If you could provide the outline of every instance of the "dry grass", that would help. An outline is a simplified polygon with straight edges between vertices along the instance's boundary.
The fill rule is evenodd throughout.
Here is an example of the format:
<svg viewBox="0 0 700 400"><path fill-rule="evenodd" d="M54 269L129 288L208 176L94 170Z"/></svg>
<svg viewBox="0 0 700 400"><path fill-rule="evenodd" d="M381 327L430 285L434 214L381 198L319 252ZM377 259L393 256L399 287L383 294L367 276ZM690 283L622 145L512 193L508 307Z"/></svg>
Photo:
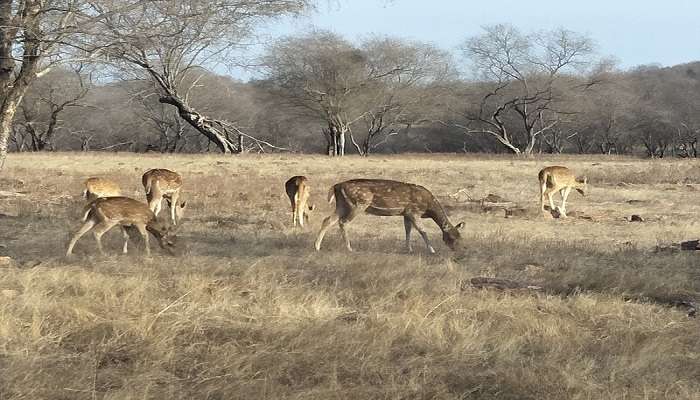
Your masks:
<svg viewBox="0 0 700 400"><path fill-rule="evenodd" d="M679 310L651 301L626 301L630 298L663 300L700 297L700 253L683 251L653 251L657 246L700 237L700 162L566 157L548 161L456 156L416 156L336 159L293 156L172 156L55 154L51 155L12 155L0 178L1 190L26 192L26 196L0 199L0 251L16 260L12 266L0 267L0 399L281 399L386 398L400 399L700 399L700 323ZM99 257L89 234L78 243L74 260L62 258L70 234L79 226L81 182L90 175L113 176L127 192L141 199L140 175L147 167L171 167L184 175L189 209L180 239L185 247L180 258L169 257L156 250L149 260L139 254L119 255L121 236L117 230L104 236L110 256ZM402 248L403 225L398 218L360 217L348 227L356 253L345 253L336 230L330 231L321 253L313 253L312 242L321 220L332 208L324 201L329 184L351 177L384 177L424 184L443 200L454 222L465 220L470 248L462 254L452 254L440 242L436 226L425 223L440 254L430 257L416 237L416 254L406 255ZM585 218L547 219L538 214L536 173L543 165L565 164L588 176L594 187L585 199L572 193L569 210ZM311 177L313 202L317 204L309 231L293 231L283 182L296 173ZM500 213L482 213L476 205L448 197L463 187L475 199L494 193L533 211L508 220ZM490 276L527 281L550 288L546 293L503 293L465 288L462 283L475 276ZM626 222L630 214L642 214L645 223Z"/></svg>

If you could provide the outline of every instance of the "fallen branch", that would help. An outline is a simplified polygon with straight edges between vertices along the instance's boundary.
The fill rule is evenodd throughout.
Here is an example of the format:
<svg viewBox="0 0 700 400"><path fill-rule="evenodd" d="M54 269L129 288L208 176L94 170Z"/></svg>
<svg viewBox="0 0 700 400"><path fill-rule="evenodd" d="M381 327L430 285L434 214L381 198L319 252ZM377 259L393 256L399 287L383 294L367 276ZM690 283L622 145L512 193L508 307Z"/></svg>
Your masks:
<svg viewBox="0 0 700 400"><path fill-rule="evenodd" d="M469 282L472 287L479 288L492 288L500 290L523 290L544 291L543 287L522 282L498 278L480 277L473 277ZM464 283L463 288L464 290Z"/></svg>
<svg viewBox="0 0 700 400"><path fill-rule="evenodd" d="M475 277L467 281L463 281L460 286L461 290L466 292L469 288L486 289L494 289L502 291L509 291L520 290L538 292L558 293L566 298L570 293L562 293L556 290L546 288L542 286L534 285L524 282L517 281L499 278L479 277ZM688 317L696 317L697 314L698 304L696 300L679 296L675 298L667 298L643 296L625 296L622 300L643 303L650 303L682 309L686 312ZM578 293L577 290L572 293Z"/></svg>
<svg viewBox="0 0 700 400"><path fill-rule="evenodd" d="M468 201L474 201L472 197L465 188L461 188L463 189L460 189L456 192L448 196L454 200L458 200L459 196L463 194L464 195L465 195Z"/></svg>
<svg viewBox="0 0 700 400"><path fill-rule="evenodd" d="M0 190L0 197L25 197L26 195L25 193L15 192Z"/></svg>

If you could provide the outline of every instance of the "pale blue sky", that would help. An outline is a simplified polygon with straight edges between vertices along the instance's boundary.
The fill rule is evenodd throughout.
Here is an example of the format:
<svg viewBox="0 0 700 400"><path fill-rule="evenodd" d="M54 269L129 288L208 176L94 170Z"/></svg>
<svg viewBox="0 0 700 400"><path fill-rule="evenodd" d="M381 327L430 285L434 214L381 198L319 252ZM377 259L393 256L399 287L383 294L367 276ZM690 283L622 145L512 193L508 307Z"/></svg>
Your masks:
<svg viewBox="0 0 700 400"><path fill-rule="evenodd" d="M334 31L350 39L358 39L369 33L385 34L430 42L452 52L464 38L480 33L483 25L509 23L525 31L562 27L587 34L597 42L599 55L611 55L618 59L623 69L642 64L658 63L665 66L700 60L700 0L633 1L629 0L482 0L331 0L320 2L319 11L297 21L278 24L273 31L287 35L314 26Z"/></svg>

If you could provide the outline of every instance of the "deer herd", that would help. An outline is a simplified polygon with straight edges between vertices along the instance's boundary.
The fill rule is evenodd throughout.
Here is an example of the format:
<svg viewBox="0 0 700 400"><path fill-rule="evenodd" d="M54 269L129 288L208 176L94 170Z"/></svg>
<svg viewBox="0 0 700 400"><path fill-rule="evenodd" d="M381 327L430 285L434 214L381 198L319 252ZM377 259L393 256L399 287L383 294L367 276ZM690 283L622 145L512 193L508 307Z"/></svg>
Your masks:
<svg viewBox="0 0 700 400"><path fill-rule="evenodd" d="M142 175L142 182L146 197L146 203L122 195L118 184L106 178L93 177L86 180L83 195L88 202L83 211L83 224L70 241L66 255L70 256L77 241L86 233L93 230L99 252L103 254L101 238L106 232L118 225L121 229L124 241L122 252L126 254L130 230L135 228L144 240L146 254L150 255L148 232L156 238L160 247L171 253L175 245L175 234L186 207L186 202L181 199L183 179L177 172L165 169L150 169ZM413 228L420 234L429 253L436 253L420 220L425 218L432 219L441 230L443 240L450 249L455 250L463 247L460 231L464 226L464 221L454 226L449 220L444 208L431 192L422 186L398 181L378 179L354 179L334 184L328 192L328 203L335 201L335 211L324 219L314 245L319 252L325 234L333 225L337 224L348 251L353 251L345 227L361 212L376 216L402 216L404 221L406 250L412 252L410 237ZM577 178L570 169L560 166L550 166L539 171L540 201L541 210L545 212L545 197L547 197L551 211L558 211L560 217L566 218L566 201L573 188L584 196L587 189L587 177ZM314 210L314 204L309 204L310 192L309 178L302 176L294 176L285 182L285 191L291 203L293 227L303 227L309 216L308 212ZM170 218L163 219L158 216L163 206L163 199L168 205ZM559 192L561 196L561 207L555 207L552 195Z"/></svg>

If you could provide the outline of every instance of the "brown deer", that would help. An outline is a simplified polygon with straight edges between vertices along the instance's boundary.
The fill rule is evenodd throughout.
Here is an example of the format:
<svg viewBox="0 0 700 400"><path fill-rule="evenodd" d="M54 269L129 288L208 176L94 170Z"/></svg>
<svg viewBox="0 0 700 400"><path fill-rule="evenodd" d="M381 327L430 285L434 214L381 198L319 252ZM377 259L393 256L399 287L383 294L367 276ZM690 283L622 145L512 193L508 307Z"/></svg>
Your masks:
<svg viewBox="0 0 700 400"><path fill-rule="evenodd" d="M123 234L124 242L122 253L126 254L129 236L127 228L132 227L136 228L144 239L146 255L150 255L149 239L148 232L154 235L158 241L160 247L172 253L172 248L174 244L174 226L168 226L161 220L157 218L147 205L137 200L125 197L107 197L97 199L85 206L85 210L83 219L84 224L72 238L67 249L66 256L70 256L76 243L84 234L93 229L99 252L104 255L101 236L115 226L119 225Z"/></svg>
<svg viewBox="0 0 700 400"><path fill-rule="evenodd" d="M408 251L412 251L410 240L411 231L414 227L421 235L430 253L434 255L435 251L430 243L426 233L418 222L418 218L430 218L436 223L443 233L443 241L453 250L463 246L459 229L464 227L463 221L455 226L451 224L442 206L429 190L419 185L389 180L371 179L355 179L336 184L329 191L328 199L330 203L335 197L336 207L335 212L324 220L315 243L315 250L320 250L321 244L326 231L337 222L348 251L353 251L344 227L355 218L359 211L378 216L403 216L406 235L406 247Z"/></svg>
<svg viewBox="0 0 700 400"><path fill-rule="evenodd" d="M587 179L585 176L577 178L571 170L566 167L560 166L551 166L542 169L538 175L540 187L540 205L543 212L545 211L544 206L545 196L549 199L550 211L554 211L555 207L553 199L553 194L559 192L562 198L561 207L558 209L560 217L566 218L566 201L572 189L574 189L584 196L588 190Z"/></svg>
<svg viewBox="0 0 700 400"><path fill-rule="evenodd" d="M111 180L104 178L96 177L92 177L87 179L84 183L85 188L83 192L83 195L89 202L101 197L113 197L121 195L121 190L118 184Z"/></svg>
<svg viewBox="0 0 700 400"><path fill-rule="evenodd" d="M307 204L310 194L310 187L308 180L305 176L295 176L286 181L285 185L285 189L290 201L292 209L293 223L294 228L298 225L303 228L306 221L308 221L308 211L314 210L315 206Z"/></svg>
<svg viewBox="0 0 700 400"><path fill-rule="evenodd" d="M182 185L182 179L180 175L173 171L165 169L151 169L144 173L142 177L142 183L144 187L149 208L154 212L157 217L162 207L162 202L164 198L169 204L171 221L174 226L183 216L186 205L186 202L179 202Z"/></svg>

